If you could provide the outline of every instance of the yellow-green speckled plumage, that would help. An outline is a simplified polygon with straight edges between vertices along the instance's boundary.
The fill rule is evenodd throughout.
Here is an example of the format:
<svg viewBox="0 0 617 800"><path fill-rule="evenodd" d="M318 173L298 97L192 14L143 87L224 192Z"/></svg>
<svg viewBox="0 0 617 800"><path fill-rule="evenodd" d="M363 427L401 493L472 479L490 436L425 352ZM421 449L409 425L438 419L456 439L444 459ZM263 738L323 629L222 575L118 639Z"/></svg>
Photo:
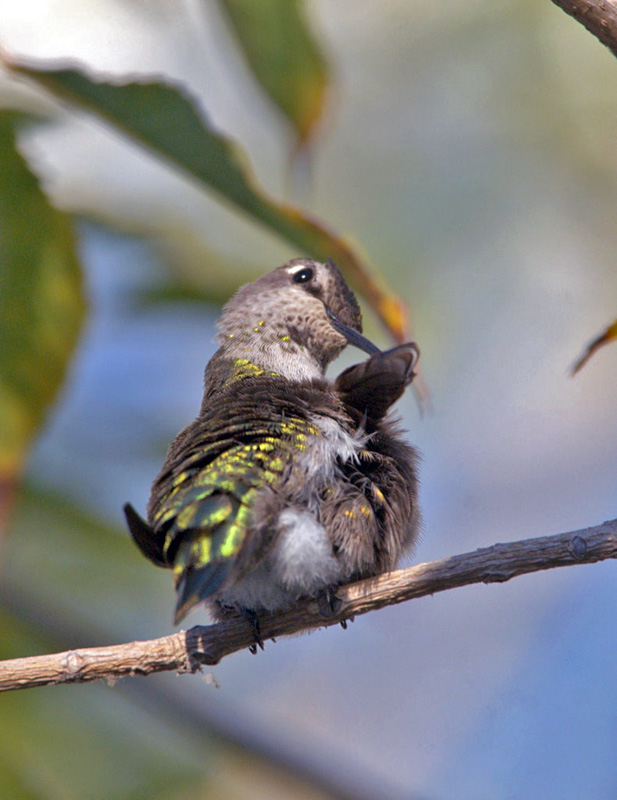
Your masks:
<svg viewBox="0 0 617 800"><path fill-rule="evenodd" d="M359 306L335 266L298 258L240 290L227 306L219 323L219 349L206 368L204 396L199 416L172 441L164 466L153 484L146 523L127 505L127 520L136 543L155 564L172 568L178 593L177 620L204 599L216 617L235 608L251 612L285 607L299 597L393 567L403 551L413 544L418 528L416 454L383 416L411 379L417 352L407 345L346 370L334 384L324 378L325 368L347 343L345 337L332 324L326 308L351 330L360 331Z"/></svg>

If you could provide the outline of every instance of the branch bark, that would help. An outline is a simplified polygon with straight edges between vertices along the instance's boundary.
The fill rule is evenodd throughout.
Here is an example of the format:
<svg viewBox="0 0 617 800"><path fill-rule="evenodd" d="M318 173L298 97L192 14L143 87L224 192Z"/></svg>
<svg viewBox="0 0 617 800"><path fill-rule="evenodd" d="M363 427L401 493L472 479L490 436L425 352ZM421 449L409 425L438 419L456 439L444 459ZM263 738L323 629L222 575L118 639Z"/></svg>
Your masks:
<svg viewBox="0 0 617 800"><path fill-rule="evenodd" d="M519 575L566 566L617 558L617 519L588 529L487 547L472 552L418 565L340 587L336 595L340 603L335 613L317 600L306 600L287 612L260 614L261 635L264 640L345 622L353 617L390 605L469 584L503 582ZM64 683L79 683L103 679L109 681L122 677L174 670L180 673L194 673L204 665L216 665L223 657L254 644L254 631L242 617L209 626L199 626L154 640L140 641L105 647L87 648L0 662L0 691L4 691Z"/></svg>
<svg viewBox="0 0 617 800"><path fill-rule="evenodd" d="M591 33L595 36L617 56L617 5L610 0L552 0L555 4L579 22Z"/></svg>

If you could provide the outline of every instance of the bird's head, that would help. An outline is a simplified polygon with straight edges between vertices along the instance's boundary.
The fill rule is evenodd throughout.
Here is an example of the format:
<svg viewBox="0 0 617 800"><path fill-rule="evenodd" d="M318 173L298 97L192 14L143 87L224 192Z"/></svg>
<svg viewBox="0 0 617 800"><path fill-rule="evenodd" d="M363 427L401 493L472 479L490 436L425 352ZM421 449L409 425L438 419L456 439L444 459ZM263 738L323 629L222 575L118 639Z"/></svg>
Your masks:
<svg viewBox="0 0 617 800"><path fill-rule="evenodd" d="M226 305L220 318L218 339L222 349L236 357L245 358L254 363L293 378L315 377L322 376L330 363L349 342L371 353L378 349L361 335L362 323L360 308L354 294L346 283L338 267L330 260L324 263L305 258L299 258L291 261L241 288Z"/></svg>

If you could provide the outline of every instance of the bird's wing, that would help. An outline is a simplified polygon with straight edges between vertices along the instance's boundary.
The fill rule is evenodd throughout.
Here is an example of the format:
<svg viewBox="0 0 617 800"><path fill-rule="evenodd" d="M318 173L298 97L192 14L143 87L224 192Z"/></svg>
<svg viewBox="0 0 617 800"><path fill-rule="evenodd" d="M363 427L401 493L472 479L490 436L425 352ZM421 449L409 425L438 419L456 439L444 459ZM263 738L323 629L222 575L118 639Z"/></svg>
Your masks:
<svg viewBox="0 0 617 800"><path fill-rule="evenodd" d="M159 537L164 536L163 555L166 563L173 566L178 597L176 621L180 619L195 605L219 589L229 575L244 544L255 499L262 489L276 484L297 447L303 421L287 418L276 425L271 422L228 424L214 435L211 431L191 438L189 448L175 457L173 467L162 473L153 490L155 497L150 516L151 525Z"/></svg>
<svg viewBox="0 0 617 800"><path fill-rule="evenodd" d="M335 388L346 406L365 414L376 422L382 418L393 403L398 400L414 377L414 370L419 354L417 346L412 342L373 355L364 362L350 367L340 374L335 382Z"/></svg>

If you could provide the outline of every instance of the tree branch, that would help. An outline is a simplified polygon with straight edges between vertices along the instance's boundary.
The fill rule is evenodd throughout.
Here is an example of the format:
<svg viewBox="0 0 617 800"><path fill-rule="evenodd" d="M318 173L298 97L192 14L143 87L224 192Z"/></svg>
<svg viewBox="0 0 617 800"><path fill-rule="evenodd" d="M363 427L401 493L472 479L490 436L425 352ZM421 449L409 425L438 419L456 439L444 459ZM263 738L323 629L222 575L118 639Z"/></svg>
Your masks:
<svg viewBox="0 0 617 800"><path fill-rule="evenodd" d="M286 612L260 614L261 635L264 640L339 623L385 606L469 584L503 582L519 575L553 568L617 558L617 519L592 528L551 536L495 545L472 552L418 565L340 587L336 595L340 603L334 615L325 602L309 600ZM103 679L110 681L129 675L144 675L167 670L193 674L204 665L214 665L227 655L254 645L254 633L251 626L241 617L209 626L199 626L157 639L104 647L88 648L0 662L0 691L63 683L78 683Z"/></svg>
<svg viewBox="0 0 617 800"><path fill-rule="evenodd" d="M609 0L552 0L555 4L579 22L591 33L595 36L617 56L617 5Z"/></svg>

